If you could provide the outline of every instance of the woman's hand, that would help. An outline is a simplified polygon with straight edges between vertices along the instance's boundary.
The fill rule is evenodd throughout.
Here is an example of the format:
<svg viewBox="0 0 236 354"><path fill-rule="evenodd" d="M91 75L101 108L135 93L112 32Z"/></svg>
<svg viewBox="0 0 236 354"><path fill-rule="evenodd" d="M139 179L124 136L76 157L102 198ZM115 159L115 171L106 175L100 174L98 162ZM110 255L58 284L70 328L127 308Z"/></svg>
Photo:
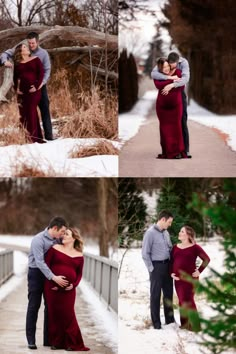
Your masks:
<svg viewBox="0 0 236 354"><path fill-rule="evenodd" d="M36 90L35 86L33 85L31 85L31 87L29 91L31 93L35 92Z"/></svg>
<svg viewBox="0 0 236 354"><path fill-rule="evenodd" d="M173 279L177 281L181 279L174 274L176 273L172 273L171 276Z"/></svg>
<svg viewBox="0 0 236 354"><path fill-rule="evenodd" d="M56 287L54 287L50 289L56 291L59 290L59 288L55 286Z"/></svg>
<svg viewBox="0 0 236 354"><path fill-rule="evenodd" d="M200 275L200 273L196 268L195 272L192 273L192 275L194 278L198 278Z"/></svg>
<svg viewBox="0 0 236 354"><path fill-rule="evenodd" d="M73 288L73 284L71 284L64 289L67 291L74 289Z"/></svg>
<svg viewBox="0 0 236 354"><path fill-rule="evenodd" d="M171 76L167 77L171 80L175 80L180 78L176 75Z"/></svg>
<svg viewBox="0 0 236 354"><path fill-rule="evenodd" d="M18 87L16 92L18 96L19 95L22 95L23 93L23 91L22 93Z"/></svg>

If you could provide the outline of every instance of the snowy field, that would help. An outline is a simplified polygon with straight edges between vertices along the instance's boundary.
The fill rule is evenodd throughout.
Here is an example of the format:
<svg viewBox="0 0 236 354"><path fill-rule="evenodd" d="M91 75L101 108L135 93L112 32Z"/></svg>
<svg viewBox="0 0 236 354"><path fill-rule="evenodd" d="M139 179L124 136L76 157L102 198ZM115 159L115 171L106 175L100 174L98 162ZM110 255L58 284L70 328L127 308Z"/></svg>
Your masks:
<svg viewBox="0 0 236 354"><path fill-rule="evenodd" d="M96 326L99 330L99 334L108 347L112 349L116 354L118 350L118 321L117 314L107 309L107 307L99 298L93 289L86 281L82 280L79 286L83 298L88 304ZM14 251L14 276L0 287L0 302L11 292L20 285L24 278L27 270L28 262L28 256L24 253L18 251ZM8 235L6 236L0 236L0 243L30 247L32 236L13 236ZM92 254L99 255L99 249L97 244L90 239L87 246L85 246L85 251ZM112 254L117 256L116 251ZM0 251L4 249L1 248Z"/></svg>
<svg viewBox="0 0 236 354"><path fill-rule="evenodd" d="M207 126L211 128L215 128L219 130L227 135L227 144L232 150L236 151L236 115L218 115L211 112L198 105L194 100L191 100L190 104L188 107L188 119L192 120L203 125ZM120 114L119 119L119 136L123 144L137 134L138 131L141 125L145 124L147 122L146 118L151 108L155 103L157 95L157 91L153 90L154 91L147 91L143 97L137 102L133 109L129 112L124 114Z"/></svg>
<svg viewBox="0 0 236 354"><path fill-rule="evenodd" d="M11 245L24 246L27 248L30 248L31 243L33 236L22 236L0 235L0 243ZM84 242L84 251L85 253L89 253L95 255L99 255L99 246L97 242L90 238L83 238ZM117 250L112 247L109 247L109 259L113 260L117 262L118 261L118 257Z"/></svg>
<svg viewBox="0 0 236 354"><path fill-rule="evenodd" d="M100 141L106 141L112 143L116 148L120 147L118 143L110 140L102 139L74 139L70 138L64 139L59 139L42 144L37 143L22 145L13 145L0 147L0 177L14 177L19 171L21 166L25 164L28 167L34 168L41 171L47 175L53 177L118 177L118 155L99 155L81 158L71 158L70 156L72 152L90 146L95 145Z"/></svg>
<svg viewBox="0 0 236 354"><path fill-rule="evenodd" d="M149 275L141 256L141 248L138 249L130 249L125 256L119 280L119 354L167 354L200 354L202 347L197 343L201 340L199 335L185 330L181 330L177 327L180 322L178 309L175 310L175 317L177 324L164 325L163 307L161 311L162 330L158 331L152 328L150 317L149 294ZM224 251L216 238L206 243L198 242L208 254L211 260L208 268L204 270L200 277L200 281L205 277L210 277L210 268L224 270L223 260L224 256ZM206 318L212 317L213 312L203 295L198 295L195 299L199 312ZM119 263L125 250L121 249L119 251ZM178 305L176 294L174 296L174 304Z"/></svg>

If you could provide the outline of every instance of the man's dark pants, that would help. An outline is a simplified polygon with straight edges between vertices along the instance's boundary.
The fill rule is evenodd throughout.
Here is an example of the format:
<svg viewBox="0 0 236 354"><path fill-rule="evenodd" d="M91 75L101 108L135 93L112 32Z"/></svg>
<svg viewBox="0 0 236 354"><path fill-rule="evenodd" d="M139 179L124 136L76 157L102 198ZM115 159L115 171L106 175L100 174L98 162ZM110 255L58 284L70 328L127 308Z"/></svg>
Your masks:
<svg viewBox="0 0 236 354"><path fill-rule="evenodd" d="M38 315L38 313L41 303L44 287L45 278L42 272L37 268L29 268L28 273L28 305L26 319L26 335L28 344L35 344L36 326ZM46 304L45 303L44 316L44 345L48 345L48 316Z"/></svg>
<svg viewBox="0 0 236 354"><path fill-rule="evenodd" d="M46 85L43 85L41 89L41 99L39 103L39 107L41 114L44 132L45 138L47 140L51 140L53 139L52 128L50 113L49 108L49 100L48 96L47 89Z"/></svg>
<svg viewBox="0 0 236 354"><path fill-rule="evenodd" d="M169 273L169 262L163 263L156 261L152 261L154 268L150 275L150 290L151 298L150 296L151 317L154 328L161 326L160 313L160 308L161 290L163 293L163 298L164 312L166 324L174 322L173 307L173 280Z"/></svg>
<svg viewBox="0 0 236 354"><path fill-rule="evenodd" d="M189 134L187 124L187 97L185 91L182 91L182 100L183 106L182 123L182 129L183 137L185 148L185 152L188 153L189 151Z"/></svg>

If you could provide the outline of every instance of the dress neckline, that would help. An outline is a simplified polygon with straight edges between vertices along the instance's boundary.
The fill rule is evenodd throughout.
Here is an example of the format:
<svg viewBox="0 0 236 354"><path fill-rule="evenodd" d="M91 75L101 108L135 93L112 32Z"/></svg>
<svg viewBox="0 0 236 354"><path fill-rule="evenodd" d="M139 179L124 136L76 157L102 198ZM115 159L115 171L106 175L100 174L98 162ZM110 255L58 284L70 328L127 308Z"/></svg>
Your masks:
<svg viewBox="0 0 236 354"><path fill-rule="evenodd" d="M57 248L52 247L53 249L60 253L69 257L70 258L83 258L83 254L82 256L76 256L74 257L67 254L56 249Z"/></svg>
<svg viewBox="0 0 236 354"><path fill-rule="evenodd" d="M20 64L26 64L36 59L38 57L36 56L32 58L32 59L25 62L20 62Z"/></svg>
<svg viewBox="0 0 236 354"><path fill-rule="evenodd" d="M192 245L188 247L182 248L178 247L178 244L176 244L176 247L181 250L183 250L191 248L195 246L195 244Z"/></svg>

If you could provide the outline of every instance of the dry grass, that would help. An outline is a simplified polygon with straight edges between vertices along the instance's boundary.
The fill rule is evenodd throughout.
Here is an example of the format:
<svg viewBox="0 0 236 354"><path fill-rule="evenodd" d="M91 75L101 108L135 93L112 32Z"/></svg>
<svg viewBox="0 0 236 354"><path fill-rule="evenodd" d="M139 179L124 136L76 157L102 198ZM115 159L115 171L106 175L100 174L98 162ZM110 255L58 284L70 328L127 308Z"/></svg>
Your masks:
<svg viewBox="0 0 236 354"><path fill-rule="evenodd" d="M80 99L82 103L79 112L77 112L71 117L67 121L59 133L62 136L66 138L70 137L75 138L97 138L116 139L118 135L117 105L117 99L111 96L106 99L99 94L99 89L95 88L91 94L92 95L85 94L81 95Z"/></svg>
<svg viewBox="0 0 236 354"><path fill-rule="evenodd" d="M16 173L13 175L16 177L49 177L48 174L46 174L42 171L36 167L31 167L26 164L23 164L18 167Z"/></svg>
<svg viewBox="0 0 236 354"><path fill-rule="evenodd" d="M118 108L117 97L110 95L104 98L104 94L96 86L90 95L88 91L84 92L80 86L77 90L83 93L72 96L68 79L68 73L63 69L55 74L53 82L50 85L50 109L52 117L58 118L53 127L54 131L58 131L59 136L65 138L103 138L115 140L118 135L118 121L117 116ZM27 131L19 127L19 113L15 96L12 102L1 106L0 129L0 146L12 145L16 144L21 145L26 144L30 142ZM81 84L78 81L77 86Z"/></svg>
<svg viewBox="0 0 236 354"><path fill-rule="evenodd" d="M16 144L21 145L29 143L30 141L27 131L20 126L19 117L19 113L16 101L15 100L9 104L5 104L1 107L0 130L0 145L3 146L14 145Z"/></svg>
<svg viewBox="0 0 236 354"><path fill-rule="evenodd" d="M114 147L112 143L105 141L101 141L94 145L89 146L81 147L83 148L77 147L75 150L74 148L70 154L70 158L79 158L92 156L97 155L118 155L119 151L118 149Z"/></svg>
<svg viewBox="0 0 236 354"><path fill-rule="evenodd" d="M50 88L50 110L53 117L56 117L69 116L76 114L75 99L72 98L69 86L69 83L66 70L62 69L55 74L54 77L53 83L51 83Z"/></svg>

